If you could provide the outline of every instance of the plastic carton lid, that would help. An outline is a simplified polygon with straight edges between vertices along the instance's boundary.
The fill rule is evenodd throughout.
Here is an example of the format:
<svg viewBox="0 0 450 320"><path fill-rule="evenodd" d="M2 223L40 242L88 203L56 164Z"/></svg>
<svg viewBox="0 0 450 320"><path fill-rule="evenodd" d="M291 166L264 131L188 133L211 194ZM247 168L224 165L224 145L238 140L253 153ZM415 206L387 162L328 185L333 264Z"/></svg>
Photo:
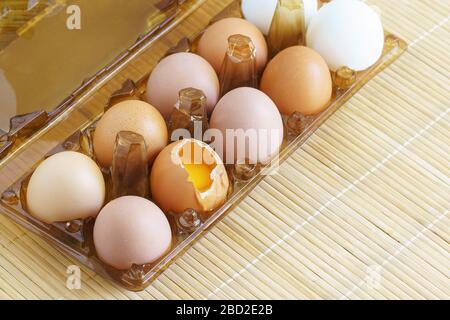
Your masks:
<svg viewBox="0 0 450 320"><path fill-rule="evenodd" d="M14 116L40 110L51 111L77 88L87 78L95 74L136 42L137 38L152 29L160 22L158 18L167 7L175 1L168 0L5 0L0 3L0 129L7 132L9 128L9 119Z"/></svg>

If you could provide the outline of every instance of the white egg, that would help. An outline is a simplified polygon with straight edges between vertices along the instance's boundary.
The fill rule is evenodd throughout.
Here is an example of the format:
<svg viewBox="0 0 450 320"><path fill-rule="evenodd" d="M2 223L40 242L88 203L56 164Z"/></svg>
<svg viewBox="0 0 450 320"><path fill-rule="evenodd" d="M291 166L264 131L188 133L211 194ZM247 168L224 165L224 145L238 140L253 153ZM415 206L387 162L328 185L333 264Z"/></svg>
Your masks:
<svg viewBox="0 0 450 320"><path fill-rule="evenodd" d="M242 0L242 11L245 18L247 20L253 24L258 27L263 34L268 35L269 33L274 14L275 13L278 1L276 0ZM305 15L306 26L308 26L314 14L317 12L318 2L317 0L303 0Z"/></svg>
<svg viewBox="0 0 450 320"><path fill-rule="evenodd" d="M42 162L35 170L30 179L27 190L27 202L28 208L31 214L38 219L47 223L62 222L96 216L100 210L105 200L105 184L103 176L98 166L92 159L85 155L77 152L67 151L53 155Z"/></svg>
<svg viewBox="0 0 450 320"><path fill-rule="evenodd" d="M263 34L268 35L277 4L277 0L242 0L242 11L245 18L247 20L256 26Z"/></svg>
<svg viewBox="0 0 450 320"><path fill-rule="evenodd" d="M318 0L303 0L305 15L306 28L307 27L309 27L309 25L314 15L317 13L318 9Z"/></svg>
<svg viewBox="0 0 450 320"><path fill-rule="evenodd" d="M307 34L307 45L319 53L327 62L331 70L335 71L341 67L345 66L357 71L365 70L377 62L380 57L381 57L384 45L384 32L380 17L369 5L357 0L334 0L328 4L324 5L313 18L309 26Z"/></svg>

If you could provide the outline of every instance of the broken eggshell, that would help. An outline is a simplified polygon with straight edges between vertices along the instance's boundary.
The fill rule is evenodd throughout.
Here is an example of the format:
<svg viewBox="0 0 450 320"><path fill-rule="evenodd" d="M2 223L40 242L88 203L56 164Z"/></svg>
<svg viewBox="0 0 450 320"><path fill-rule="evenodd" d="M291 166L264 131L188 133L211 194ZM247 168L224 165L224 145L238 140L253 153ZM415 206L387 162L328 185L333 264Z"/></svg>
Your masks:
<svg viewBox="0 0 450 320"><path fill-rule="evenodd" d="M207 213L217 208L225 202L227 195L229 184L227 173L222 161L215 151L208 145L200 141L193 139L185 139L173 143L166 147L158 156L154 162L150 178L150 183L153 200L165 213L172 212L178 214L182 213L186 208L191 208L200 213Z"/></svg>

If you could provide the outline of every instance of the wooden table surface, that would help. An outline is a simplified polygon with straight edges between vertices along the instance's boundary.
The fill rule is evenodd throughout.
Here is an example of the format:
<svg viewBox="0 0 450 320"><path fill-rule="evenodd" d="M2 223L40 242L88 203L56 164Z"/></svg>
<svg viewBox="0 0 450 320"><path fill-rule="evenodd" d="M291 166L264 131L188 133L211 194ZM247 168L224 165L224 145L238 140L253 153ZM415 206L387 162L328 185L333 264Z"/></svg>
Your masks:
<svg viewBox="0 0 450 320"><path fill-rule="evenodd" d="M241 299L277 298L298 299L388 299L392 298L435 299L450 298L449 227L450 188L449 179L449 131L450 127L449 64L450 39L449 28L450 0L369 0L368 3L378 6L386 29L400 36L409 43L409 50L390 67L371 81L320 128L303 147L284 163L276 175L268 177L230 214L173 264L145 291L136 293L124 290L83 267L80 290L67 289L67 268L76 263L57 251L39 237L24 230L0 214L0 299Z"/></svg>

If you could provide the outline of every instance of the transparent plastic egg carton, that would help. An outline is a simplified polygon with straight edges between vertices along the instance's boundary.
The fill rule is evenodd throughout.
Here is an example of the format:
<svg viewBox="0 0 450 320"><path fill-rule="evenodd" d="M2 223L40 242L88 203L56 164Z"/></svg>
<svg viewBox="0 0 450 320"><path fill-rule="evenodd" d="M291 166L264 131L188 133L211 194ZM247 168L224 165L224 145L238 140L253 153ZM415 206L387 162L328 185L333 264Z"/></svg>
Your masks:
<svg viewBox="0 0 450 320"><path fill-rule="evenodd" d="M177 52L195 51L195 45L202 31L210 23L229 16L241 17L239 1L184 1L176 7L176 16L171 16L148 34L141 37L136 44L104 70L88 81L90 86L86 86L74 94L70 103L54 112L51 119L42 119L42 113L16 118L16 131L20 134L24 127L27 131L22 136L23 143L6 156L0 164L1 211L26 228L38 234L83 265L131 290L143 290L177 258L216 223L228 213L267 175L275 173L277 167L306 141L316 129L373 77L387 67L406 50L406 42L389 33L385 32L385 47L382 57L376 64L366 71L355 73L345 68L333 75L334 85L333 96L327 109L317 116L283 115L285 126L285 140L279 155L271 164L253 166L242 164L227 168L231 185L227 201L207 217L200 217L187 208L186 212L176 217L168 214L173 234L173 246L170 252L154 264L134 265L130 270L117 270L105 264L97 258L92 237L95 218L50 224L46 224L34 218L27 212L26 191L29 178L39 163L49 155L66 150L79 151L93 158L92 137L96 123L106 109L118 102L129 99L144 99L147 79L154 65L166 55ZM111 178L109 173L103 169L108 190L111 190Z"/></svg>

